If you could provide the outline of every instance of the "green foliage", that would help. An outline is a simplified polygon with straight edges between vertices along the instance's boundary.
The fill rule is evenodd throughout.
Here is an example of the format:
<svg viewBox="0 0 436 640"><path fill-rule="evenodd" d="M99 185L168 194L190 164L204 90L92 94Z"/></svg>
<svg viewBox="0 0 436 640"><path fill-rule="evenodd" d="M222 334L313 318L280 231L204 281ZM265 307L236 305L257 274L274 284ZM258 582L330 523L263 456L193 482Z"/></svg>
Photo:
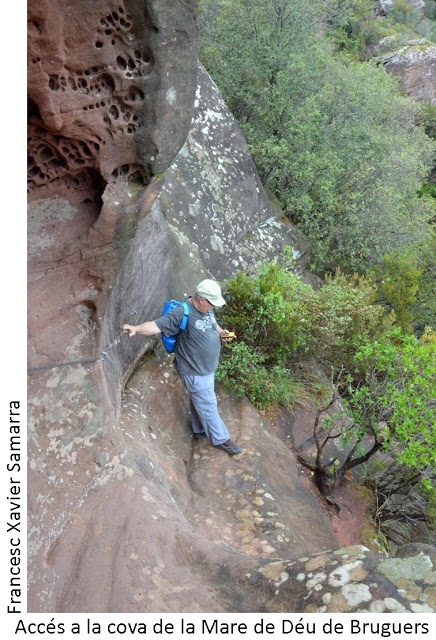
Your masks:
<svg viewBox="0 0 436 640"><path fill-rule="evenodd" d="M431 198L436 199L436 185L432 184L426 183L419 189L418 193L420 197L427 197Z"/></svg>
<svg viewBox="0 0 436 640"><path fill-rule="evenodd" d="M239 393L244 393L258 408L272 404L290 406L295 402L300 392L301 384L296 383L292 371L287 364L292 353L299 348L304 348L312 318L312 300L314 293L311 287L302 283L301 280L275 263L261 266L256 276L250 276L240 271L233 279L227 282L225 289L226 305L220 312L220 322L231 327L237 336L237 342L228 345L223 351L216 379L231 383L233 388Z"/></svg>
<svg viewBox="0 0 436 640"><path fill-rule="evenodd" d="M201 0L208 19L201 33L200 57L223 93L227 103L241 124L263 182L276 196L289 217L304 233L313 247L312 267L321 272L332 271L338 266L348 273L363 272L382 259L385 253L414 242L423 242L428 231L427 222L434 215L427 199L419 198L416 192L426 180L436 147L417 123L419 105L399 95L397 81L388 77L384 70L369 63L357 63L337 56L331 42L319 33L329 29L328 24L340 25L342 18L334 2L283 0ZM345 3L349 20L359 5L367 9L365 3Z"/></svg>
<svg viewBox="0 0 436 640"><path fill-rule="evenodd" d="M260 397L265 398L265 404L269 400L267 391L269 387L268 373L263 365L264 357L251 348L244 342L239 341L232 346L232 358L223 356L219 367L216 374L217 380L228 383L230 380L233 388L237 395L242 395L246 394L256 406L258 406Z"/></svg>
<svg viewBox="0 0 436 640"><path fill-rule="evenodd" d="M330 274L326 276L323 286L317 293L317 313L311 328L311 349L313 354L317 354L317 359L332 366L338 370L342 364L346 368L350 366L356 350L365 340L378 337L391 327L393 320L392 316L386 314L380 305L376 304L376 290L371 280L361 276L354 275L350 277L337 270L334 275Z"/></svg>
<svg viewBox="0 0 436 640"><path fill-rule="evenodd" d="M413 317L413 327L416 334L421 335L427 326L436 331L436 297L435 293L436 271L436 232L430 240L421 250L419 258L419 266L421 273L418 284L419 285L416 300L411 309Z"/></svg>
<svg viewBox="0 0 436 640"><path fill-rule="evenodd" d="M420 121L424 128L427 135L433 139L436 139L436 107L433 106L427 103L423 103L421 106L420 117Z"/></svg>
<svg viewBox="0 0 436 640"><path fill-rule="evenodd" d="M302 385L295 380L288 369L276 365L268 369L264 367L265 356L243 342L238 342L231 346L231 357L223 357L216 374L217 380L227 383L231 382L233 390L239 395L246 395L255 406L259 408L266 406L277 405L290 407L300 398Z"/></svg>
<svg viewBox="0 0 436 640"><path fill-rule="evenodd" d="M387 19L393 23L393 24L398 23L403 25L406 24L411 26L416 27L421 20L420 15L416 10L407 3L407 0L394 0L392 6L388 9L387 14Z"/></svg>
<svg viewBox="0 0 436 640"><path fill-rule="evenodd" d="M432 42L436 42L436 24L435 20L436 16L435 10L436 4L433 0L425 0L425 5L423 14L409 6L403 7L403 9L394 6L392 14L388 14L387 20L392 22L393 27L402 36L403 42L406 38L409 40L417 35L423 37ZM399 14L399 21L395 22L391 19Z"/></svg>
<svg viewBox="0 0 436 640"><path fill-rule="evenodd" d="M413 328L413 318L412 307L416 300L419 287L419 280L422 274L422 270L418 266L418 260L416 256L412 254L396 253L385 255L382 262L373 270L372 274L377 284L378 303L386 305L395 312L396 321L403 330L411 332Z"/></svg>
<svg viewBox="0 0 436 640"><path fill-rule="evenodd" d="M333 22L328 21L330 29L328 35L339 51L345 51L351 55L355 60L365 60L368 46L378 42L390 32L385 22L374 16L374 0L351 0L347 5L346 10L339 12L340 19Z"/></svg>
<svg viewBox="0 0 436 640"><path fill-rule="evenodd" d="M225 323L232 327L239 339L251 345L264 354L266 364L282 364L297 349L304 349L309 335L309 329L313 321L315 293L310 285L305 285L298 277L282 268L276 263L261 265L257 275L251 276L239 271L235 277L227 283L225 292L227 304L223 312Z"/></svg>
<svg viewBox="0 0 436 640"><path fill-rule="evenodd" d="M424 15L428 18L432 20L436 20L436 4L435 0L425 0Z"/></svg>
<svg viewBox="0 0 436 640"><path fill-rule="evenodd" d="M373 435L376 440L382 441L385 450L395 451L397 462L421 472L434 468L436 461L436 430L435 409L436 387L436 334L429 330L419 339L412 335L403 333L398 328L382 336L379 340L365 342L356 354L356 362L361 382L350 381L347 392L346 405L347 414L352 418L357 433L364 431ZM424 484L430 490L432 489L430 481L424 478Z"/></svg>
<svg viewBox="0 0 436 640"><path fill-rule="evenodd" d="M421 488L431 497L430 504L436 499L436 492L434 471L436 459L436 415L435 411L436 393L436 334L429 329L419 339L396 328L385 333L375 340L365 340L355 354L353 371L342 381L342 367L337 377L330 402L318 412L314 427L314 437L317 451L314 465L305 463L313 469L316 482L322 492L328 492L343 480L349 470L368 461L381 449L388 453L396 468L404 467L398 488L402 487L404 478L408 477L404 484L410 486L419 481ZM345 459L336 467L332 466L330 459L325 460L324 447L331 438L339 439L347 450ZM341 386L342 406L337 412L320 420L320 415L328 411L338 398L338 390Z"/></svg>
<svg viewBox="0 0 436 640"><path fill-rule="evenodd" d="M390 320L381 307L374 304L375 290L370 281L356 276L350 278L338 271L333 275L327 277L323 286L317 291L302 282L298 276L287 270L286 263L279 261L262 265L256 274L251 275L241 272L225 284L226 305L220 312L220 323L231 327L237 336L237 341L224 349L218 375L219 379L231 381L233 386L243 392L258 406L273 403L289 405L285 397L295 397L295 376L305 362L318 361L324 365L338 366L350 362L355 351L365 339L374 339L390 326ZM304 387L303 375L300 381Z"/></svg>

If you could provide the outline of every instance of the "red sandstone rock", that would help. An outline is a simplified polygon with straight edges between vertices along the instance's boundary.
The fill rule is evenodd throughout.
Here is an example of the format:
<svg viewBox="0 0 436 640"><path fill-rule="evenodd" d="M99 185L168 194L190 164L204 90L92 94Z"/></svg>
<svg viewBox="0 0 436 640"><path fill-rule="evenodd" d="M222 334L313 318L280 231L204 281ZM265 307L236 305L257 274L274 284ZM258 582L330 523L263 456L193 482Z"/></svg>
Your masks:
<svg viewBox="0 0 436 640"><path fill-rule="evenodd" d="M164 171L185 139L191 118L196 78L196 43L197 33L195 3L185 2L182 7L170 6L157 0L97 1L92 3L66 0L31 0L28 5L28 73L29 117L29 191L31 199L51 194L82 192L84 198L101 198L105 184L129 179L146 185L154 174Z"/></svg>

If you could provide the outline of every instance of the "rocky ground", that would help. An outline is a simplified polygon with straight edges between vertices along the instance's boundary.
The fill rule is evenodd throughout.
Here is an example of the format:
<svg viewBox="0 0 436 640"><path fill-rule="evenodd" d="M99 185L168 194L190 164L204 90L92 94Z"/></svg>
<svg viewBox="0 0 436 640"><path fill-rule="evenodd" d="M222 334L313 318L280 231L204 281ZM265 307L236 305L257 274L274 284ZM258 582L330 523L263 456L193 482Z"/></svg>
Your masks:
<svg viewBox="0 0 436 640"><path fill-rule="evenodd" d="M363 543L368 544L368 533L373 531L371 518L372 514L371 510L372 506L367 494L361 491L359 487L348 482L344 485L336 488L327 501L315 485L312 472L296 461L300 483L310 491L329 520L332 531L336 538L338 545L342 547ZM288 413L266 412L269 425L278 438L292 451L296 454L300 444L311 437L314 417L313 411L301 407L297 409L298 421L294 420Z"/></svg>

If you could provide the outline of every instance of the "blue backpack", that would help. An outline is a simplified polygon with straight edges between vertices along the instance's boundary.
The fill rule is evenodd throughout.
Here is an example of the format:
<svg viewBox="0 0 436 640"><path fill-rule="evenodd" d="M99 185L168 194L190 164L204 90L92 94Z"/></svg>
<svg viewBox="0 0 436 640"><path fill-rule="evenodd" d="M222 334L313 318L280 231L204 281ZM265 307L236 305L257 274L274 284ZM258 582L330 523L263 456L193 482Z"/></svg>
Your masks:
<svg viewBox="0 0 436 640"><path fill-rule="evenodd" d="M187 325L189 313L189 308L187 302L179 302L175 300L165 301L162 312L162 315L164 315L177 306L184 306L184 314L181 320L180 326L180 330L184 330ZM162 334L161 335L162 342L165 349L168 353L174 352L177 337L178 333L167 337Z"/></svg>

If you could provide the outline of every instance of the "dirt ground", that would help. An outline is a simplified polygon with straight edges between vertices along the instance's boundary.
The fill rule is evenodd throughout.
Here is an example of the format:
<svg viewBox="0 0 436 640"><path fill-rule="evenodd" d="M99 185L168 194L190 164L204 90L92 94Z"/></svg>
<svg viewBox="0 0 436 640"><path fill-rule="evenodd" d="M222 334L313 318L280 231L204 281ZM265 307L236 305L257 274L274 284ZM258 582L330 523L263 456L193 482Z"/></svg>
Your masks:
<svg viewBox="0 0 436 640"><path fill-rule="evenodd" d="M299 470L299 477L302 484L306 486L317 500L331 522L332 530L340 547L344 547L362 543L364 531L370 524L370 506L367 500L363 499L352 483L347 483L336 489L327 499L320 493L313 480L312 473L297 461L297 466ZM289 422L285 416L268 412L265 418L277 436L295 453L295 439L289 427ZM303 425L306 432L307 425Z"/></svg>
<svg viewBox="0 0 436 640"><path fill-rule="evenodd" d="M364 531L368 525L369 521L369 506L354 489L352 485L345 485L336 489L329 498L329 500L322 496L314 483L310 474L300 465L298 465L300 469L300 480L312 493L317 499L330 520L333 532L336 537L340 547L346 547L361 543Z"/></svg>

